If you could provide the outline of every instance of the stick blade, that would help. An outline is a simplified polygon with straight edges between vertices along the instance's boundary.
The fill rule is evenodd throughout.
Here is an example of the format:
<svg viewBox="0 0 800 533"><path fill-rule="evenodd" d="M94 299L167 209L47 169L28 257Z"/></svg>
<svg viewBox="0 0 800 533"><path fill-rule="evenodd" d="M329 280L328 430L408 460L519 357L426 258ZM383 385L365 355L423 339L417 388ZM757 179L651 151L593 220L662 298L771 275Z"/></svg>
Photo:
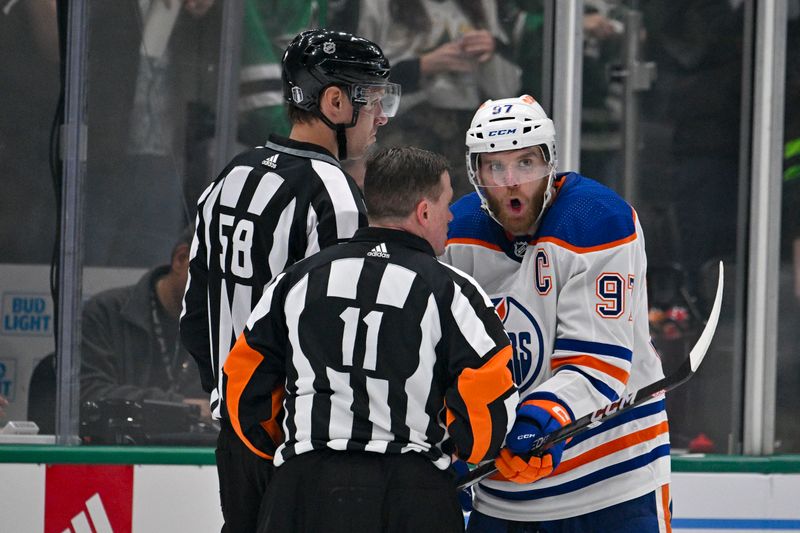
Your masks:
<svg viewBox="0 0 800 533"><path fill-rule="evenodd" d="M690 352L689 357L692 372L695 372L702 362L715 333L719 318L721 308L724 283L724 271L723 262L719 261L719 273L717 289L713 306L705 327L698 340Z"/></svg>

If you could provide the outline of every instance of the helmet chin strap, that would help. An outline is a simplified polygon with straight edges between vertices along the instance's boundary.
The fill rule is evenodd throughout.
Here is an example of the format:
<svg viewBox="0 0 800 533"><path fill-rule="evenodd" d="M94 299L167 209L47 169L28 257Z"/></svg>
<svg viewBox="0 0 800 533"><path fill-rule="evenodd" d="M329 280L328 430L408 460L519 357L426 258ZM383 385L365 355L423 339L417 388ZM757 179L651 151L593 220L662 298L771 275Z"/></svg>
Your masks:
<svg viewBox="0 0 800 533"><path fill-rule="evenodd" d="M338 159L342 161L347 159L347 149L346 130L347 126L343 124L337 124L335 128L338 148Z"/></svg>
<svg viewBox="0 0 800 533"><path fill-rule="evenodd" d="M338 151L338 160L343 161L347 159L347 147L346 130L356 125L358 119L359 107L354 105L351 121L349 124L343 123L334 124L330 119L323 114L319 108L316 108L316 114L325 124L335 132L336 136Z"/></svg>
<svg viewBox="0 0 800 533"><path fill-rule="evenodd" d="M537 230L540 222L545 212L549 206L553 198L554 194L554 190L553 186L555 174L555 169L552 169L548 178L548 183L546 188L544 192L543 199L542 208L533 225L533 234Z"/></svg>

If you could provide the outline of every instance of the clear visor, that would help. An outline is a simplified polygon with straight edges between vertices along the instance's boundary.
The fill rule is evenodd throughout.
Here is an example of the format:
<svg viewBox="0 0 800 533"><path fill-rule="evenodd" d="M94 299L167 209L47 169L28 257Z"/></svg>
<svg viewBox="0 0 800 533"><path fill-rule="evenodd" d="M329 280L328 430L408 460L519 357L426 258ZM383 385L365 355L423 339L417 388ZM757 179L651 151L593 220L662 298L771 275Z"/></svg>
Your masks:
<svg viewBox="0 0 800 533"><path fill-rule="evenodd" d="M549 177L554 170L553 165L545 160L542 149L537 146L526 150L516 150L512 152L482 153L478 155L476 162L478 184L483 187L507 187L540 180Z"/></svg>
<svg viewBox="0 0 800 533"><path fill-rule="evenodd" d="M353 87L352 101L356 104L360 104L362 110L372 113L377 111L381 116L392 117L396 115L400 102L401 88L399 84L387 82L386 83L373 85L367 84L360 84Z"/></svg>

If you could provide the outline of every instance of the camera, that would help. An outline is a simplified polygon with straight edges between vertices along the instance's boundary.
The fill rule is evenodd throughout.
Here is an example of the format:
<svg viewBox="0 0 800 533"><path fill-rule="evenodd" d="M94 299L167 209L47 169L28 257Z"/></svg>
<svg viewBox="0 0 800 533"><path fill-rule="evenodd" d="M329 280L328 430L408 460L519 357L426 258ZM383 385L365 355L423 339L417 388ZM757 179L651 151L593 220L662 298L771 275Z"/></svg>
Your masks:
<svg viewBox="0 0 800 533"><path fill-rule="evenodd" d="M147 400L136 401L117 399L101 400L84 402L81 412L80 435L83 444L128 445L169 445L192 446L215 446L219 427L216 423L201 419L198 407L178 402Z"/></svg>

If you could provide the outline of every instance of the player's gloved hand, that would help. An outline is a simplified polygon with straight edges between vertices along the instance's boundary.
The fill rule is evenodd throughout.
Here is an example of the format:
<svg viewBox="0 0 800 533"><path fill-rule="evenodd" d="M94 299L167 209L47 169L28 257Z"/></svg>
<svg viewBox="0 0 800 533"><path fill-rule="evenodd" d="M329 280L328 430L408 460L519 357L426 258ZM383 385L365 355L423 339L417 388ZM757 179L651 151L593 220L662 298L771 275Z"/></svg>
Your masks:
<svg viewBox="0 0 800 533"><path fill-rule="evenodd" d="M551 474L560 462L566 441L559 442L551 447L540 457L534 456L527 460L519 456L529 452L537 440L544 435L554 432L572 421L570 415L562 405L548 400L535 399L524 402L518 407L516 420L506 438L506 446L495 461L498 470L507 480L519 483L530 483Z"/></svg>
<svg viewBox="0 0 800 533"><path fill-rule="evenodd" d="M506 448L517 454L522 454L530 450L538 438L553 432L572 421L568 412L561 404L551 401L539 399L524 401L517 409L516 418L511 430L506 437ZM563 450L563 443L558 454L558 461ZM552 453L559 444L548 450Z"/></svg>
<svg viewBox="0 0 800 533"><path fill-rule="evenodd" d="M461 507L466 512L470 512L473 510L472 497L473 495L471 486L458 491L458 496ZM450 467L451 471L454 475L456 480L460 479L466 475L469 471L469 468L466 462L458 459L454 459Z"/></svg>
<svg viewBox="0 0 800 533"><path fill-rule="evenodd" d="M552 454L548 452L541 457L534 456L527 460L517 455L503 447L495 461L495 465L502 476L507 480L515 483L528 484L551 474L554 470Z"/></svg>

